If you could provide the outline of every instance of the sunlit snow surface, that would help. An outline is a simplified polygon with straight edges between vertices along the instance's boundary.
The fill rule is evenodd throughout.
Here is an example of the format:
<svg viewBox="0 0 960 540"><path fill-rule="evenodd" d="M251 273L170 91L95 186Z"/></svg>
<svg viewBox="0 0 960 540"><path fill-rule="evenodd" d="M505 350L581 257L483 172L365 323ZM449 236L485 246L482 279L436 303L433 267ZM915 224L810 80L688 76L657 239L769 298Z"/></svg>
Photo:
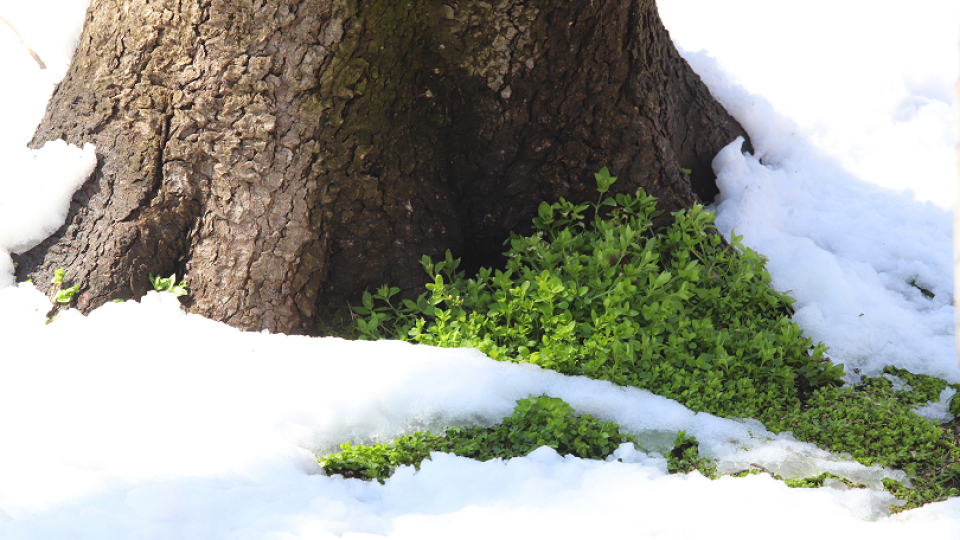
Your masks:
<svg viewBox="0 0 960 540"><path fill-rule="evenodd" d="M41 324L49 302L28 283L0 290L0 303L11 308L5 321L7 351L24 351L4 358L0 394L0 430L8 442L0 452L0 538L79 537L254 538L281 531L305 538L315 533L365 532L403 538L446 538L468 529L469 536L543 534L640 532L695 539L716 530L741 531L740 538L767 538L771 528L802 515L815 515L832 530L895 536L911 519L909 531L940 534L960 524L960 506L955 500L891 518L884 514L893 497L879 490L792 490L766 476L710 482L699 475L666 475L664 460L640 452L622 452L625 463L605 463L560 456L545 448L525 458L485 463L439 454L418 473L404 468L384 485L321 476L313 457L346 440L382 440L410 430L452 425L489 424L510 413L516 399L532 394L562 397L578 410L618 422L653 447L681 428L701 440L703 452L720 458L723 470L741 470L755 463L784 474L809 475L825 470L874 484L883 474L785 437L773 437L754 422L741 423L692 412L670 400L636 389L622 389L605 382L561 375L532 366L495 362L472 350L445 350L396 342L354 343L338 340L245 333L182 311L174 295L150 293L140 301L105 305L86 318L72 311L50 325ZM799 529L779 536L801 538Z"/></svg>
<svg viewBox="0 0 960 540"><path fill-rule="evenodd" d="M0 5L0 16L15 27L20 36L45 62L47 69L41 70L8 26L0 23L0 70L5 82L0 90L0 154L3 164L0 174L0 288L14 284L11 253L29 249L57 230L64 222L72 195L89 176L96 164L93 144L81 150L60 141L48 142L39 152L25 147L42 115L53 87L64 75L80 32L85 2L66 0L46 1L41 9L36 4L5 2Z"/></svg>
<svg viewBox="0 0 960 540"><path fill-rule="evenodd" d="M743 237L744 243L769 258L769 267L776 288L797 298L795 319L807 335L830 346L833 360L874 377L887 364L960 382L954 334L952 215L929 202L922 202L860 180L794 133L797 126L777 113L767 101L732 83L714 59L702 53L684 53L717 97L734 116L740 118L752 139L755 155L743 155L740 140L723 149L713 163L721 192L715 203L718 228L727 236L732 232ZM918 286L933 292L933 299L925 297Z"/></svg>
<svg viewBox="0 0 960 540"><path fill-rule="evenodd" d="M320 475L315 458L343 441L376 442L416 429L436 429L446 424L487 425L508 414L518 398L544 393L565 399L579 411L619 422L654 451L681 429L697 437L723 470L736 471L758 464L782 474L804 476L828 471L872 485L895 471L872 470L784 436L773 436L752 420L743 423L692 412L676 403L643 391L552 373L530 366L494 362L471 350L444 350L394 342L362 343L242 332L182 311L173 295L151 293L140 301L106 305L86 317L70 311L48 326L43 322L50 303L29 283L0 290L0 538L360 538L611 537L672 538L872 538L953 537L960 528L960 498L888 517L892 496L876 490L791 489L765 475L709 481L697 474L667 475L662 457L624 448L617 454L624 462L601 462L562 457L545 448L517 460L480 462L438 454L417 473L405 467L383 485ZM844 124L814 133L779 115L767 101L744 90L705 52L684 53L715 94L749 131L758 154L744 157L734 143L713 164L719 175L718 226L744 235L746 244L769 257L775 284L798 299L796 319L808 334L830 346L833 358L872 373L888 362L960 382L953 346L949 214L907 196L866 185L840 144L838 162L829 158L822 133L846 130ZM30 137L54 81L64 70L80 17L76 2L64 1L53 7L0 7L53 69L44 73L0 30L0 71L22 84L0 86L0 114L6 121L0 141L0 159L4 164L49 160L55 165L5 167L0 174L0 251L21 249L61 221L69 193L91 166L89 149L58 148L36 158L22 146ZM721 16L710 16L718 49L743 36L724 34ZM907 148L888 157L900 169L919 160ZM13 277L0 255L0 288ZM930 301L907 282L914 280L937 295ZM810 42L785 40L777 47L803 50ZM889 114L883 127L898 126L904 117ZM690 10L686 25L704 19L697 10ZM823 98L809 110L837 108ZM933 172L956 177L951 164ZM13 214L45 203L47 210ZM733 25L746 11L726 14ZM948 30L957 42L956 16ZM841 68L824 64L824 74Z"/></svg>

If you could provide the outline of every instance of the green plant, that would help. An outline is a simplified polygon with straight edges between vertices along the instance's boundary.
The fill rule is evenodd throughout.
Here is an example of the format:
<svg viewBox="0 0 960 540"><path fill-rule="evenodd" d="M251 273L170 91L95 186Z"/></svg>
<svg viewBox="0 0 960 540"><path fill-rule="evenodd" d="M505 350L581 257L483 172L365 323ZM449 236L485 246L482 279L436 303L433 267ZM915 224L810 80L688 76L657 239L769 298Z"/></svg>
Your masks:
<svg viewBox="0 0 960 540"><path fill-rule="evenodd" d="M366 480L376 479L382 484L399 466L412 465L419 471L421 461L429 457L431 451L436 451L441 446L442 436L428 432L415 432L392 441L373 445L353 445L348 442L340 445L341 452L318 461L328 475L339 474L347 478L358 478Z"/></svg>
<svg viewBox="0 0 960 540"><path fill-rule="evenodd" d="M362 306L355 307L359 332L368 339L391 337L440 346L475 347L496 360L532 363L567 374L580 375L643 388L674 399L692 409L729 417L757 417L773 432L791 430L797 438L837 452L845 452L864 464L904 469L910 476L913 488L886 480L888 490L907 502L900 510L960 494L960 419L940 427L914 414L911 409L937 399L948 383L888 366L885 372L904 384L896 390L889 377L864 378L857 387L842 387L843 368L825 357L826 347L803 336L798 326L790 321L793 299L771 288L764 257L744 246L735 234L728 246L716 231L711 214L699 206L674 213L672 226L654 230L655 200L639 189L635 195L606 196L616 179L604 168L596 176L600 197L597 203L541 203L531 236L511 236L504 270L481 269L472 279L457 271L459 263L449 252L439 263L424 255L422 263L430 278L426 293L415 300L396 298L400 290L386 285L363 296ZM710 464L700 459L696 440L681 433L667 459L671 471L698 470L712 477ZM785 481L793 485L822 485L826 475ZM480 443L454 438L444 438L450 449ZM950 411L960 418L960 397L950 403Z"/></svg>
<svg viewBox="0 0 960 540"><path fill-rule="evenodd" d="M61 267L56 270L52 283L54 285L53 294L53 298L57 303L68 304L72 301L75 295L80 289L80 285L78 284L68 287L64 287L65 270Z"/></svg>
<svg viewBox="0 0 960 540"><path fill-rule="evenodd" d="M933 401L938 401L943 390L950 386L960 389L960 385L950 385L944 380L924 375L914 374L904 369L897 368L893 366L888 366L883 369L885 374L901 380L905 383L904 388L897 390L893 388L893 384L885 377L886 382L876 379L868 379L862 382L863 388L875 389L876 392L886 393L888 387L897 398L898 402L910 406L921 406Z"/></svg>
<svg viewBox="0 0 960 540"><path fill-rule="evenodd" d="M951 431L915 414L911 409L928 402L938 400L941 390L947 386L947 382L931 377L913 374L905 370L889 367L884 371L910 383L900 389L895 389L893 383L886 377L864 378L857 387L819 388L803 403L798 402L789 410L779 411L778 418L767 421L767 428L776 431L791 430L797 438L838 453L847 453L861 463L906 471L911 478L912 488L891 480L883 481L890 492L908 502L901 510L960 494L960 448Z"/></svg>
<svg viewBox="0 0 960 540"><path fill-rule="evenodd" d="M569 454L588 459L602 459L613 453L622 442L633 442L632 436L621 434L618 424L598 420L589 415L575 416L573 408L559 398L531 397L518 401L512 415L503 419L502 423L491 428L474 427L470 428L452 427L437 435L426 432L415 432L392 441L368 446L346 443L341 445L341 452L318 460L328 474L340 474L346 477L379 480L382 484L400 465L412 465L419 470L420 463L434 451L450 453L483 461L498 458L509 458L523 456L541 446L549 446L564 455Z"/></svg>
<svg viewBox="0 0 960 540"><path fill-rule="evenodd" d="M955 418L960 418L960 385L951 385L952 388L957 392L951 400L949 407L949 411Z"/></svg>
<svg viewBox="0 0 960 540"><path fill-rule="evenodd" d="M567 374L578 375L644 388L677 400L692 409L725 416L758 417L766 411L783 408L797 399L799 388L841 385L842 368L824 359L825 346L812 343L788 317L793 299L772 289L762 256L743 246L736 235L728 247L712 225L712 214L699 206L675 213L672 226L654 231L655 199L638 190L635 195L605 196L616 179L605 169L596 175L600 199L596 204L541 203L531 237L511 236L505 270L480 269L475 279L456 271L459 262L449 254L437 264L425 255L421 262L433 281L417 300L393 300L400 289L384 285L374 294L364 294L362 305L355 308L360 332L372 340L387 336L440 346L477 348L493 359L532 363Z"/></svg>
<svg viewBox="0 0 960 540"><path fill-rule="evenodd" d="M178 297L189 295L185 281L181 280L178 284L176 281L176 274L172 274L169 278L164 278L150 274L149 277L151 283L155 291L160 292L169 292Z"/></svg>
<svg viewBox="0 0 960 540"><path fill-rule="evenodd" d="M878 464L885 467L902 469L915 473L913 463L929 461L940 448L942 430L931 422L917 415L909 409L915 404L909 397L909 391L894 392L888 379L881 378L869 379L858 388L847 387L817 389L805 404L797 404L780 422L768 421L768 428L779 430L791 429L798 438L838 452L848 452L854 458L868 465Z"/></svg>
<svg viewBox="0 0 960 540"><path fill-rule="evenodd" d="M707 477L712 478L716 477L716 468L707 460L699 456L699 444L695 437L687 436L685 431L679 431L673 445L673 449L667 455L669 473L687 473L697 470Z"/></svg>

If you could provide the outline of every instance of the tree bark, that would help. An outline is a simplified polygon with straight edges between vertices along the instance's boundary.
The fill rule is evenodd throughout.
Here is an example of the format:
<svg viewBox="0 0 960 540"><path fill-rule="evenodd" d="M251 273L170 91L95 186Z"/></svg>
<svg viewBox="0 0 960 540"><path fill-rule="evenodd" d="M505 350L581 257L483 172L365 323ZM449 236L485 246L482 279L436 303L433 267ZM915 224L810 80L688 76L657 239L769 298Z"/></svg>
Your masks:
<svg viewBox="0 0 960 540"><path fill-rule="evenodd" d="M387 283L415 292L425 280L419 261L424 253L435 257L450 249L471 267L496 261L511 230L525 231L540 201L595 199L593 173L606 165L619 180L613 190L628 193L642 186L670 211L713 199L717 192L710 162L721 148L746 132L717 102L676 51L650 0L92 0L81 41L69 72L55 92L32 144L60 138L74 144L95 143L100 165L74 198L66 225L51 238L18 258L18 278L47 282L59 266L81 287L75 306L85 312L113 299L137 297L149 287L148 274L185 274L190 289L189 310L243 329L313 334L321 308L355 300L361 291Z"/></svg>

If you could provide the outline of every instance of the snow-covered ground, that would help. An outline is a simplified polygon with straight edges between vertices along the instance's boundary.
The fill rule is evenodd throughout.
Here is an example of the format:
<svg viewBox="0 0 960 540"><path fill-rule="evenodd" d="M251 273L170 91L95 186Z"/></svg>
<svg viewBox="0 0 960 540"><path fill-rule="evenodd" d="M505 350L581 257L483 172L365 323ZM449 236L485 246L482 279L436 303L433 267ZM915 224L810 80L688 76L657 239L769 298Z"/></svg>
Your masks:
<svg viewBox="0 0 960 540"><path fill-rule="evenodd" d="M372 538L534 537L749 538L952 538L960 528L960 498L889 516L890 495L874 490L791 489L765 475L709 481L698 474L666 475L662 458L624 449L621 462L606 463L563 457L543 448L525 458L484 463L438 454L417 473L405 468L382 485L321 475L315 457L346 440L367 442L446 424L491 424L510 412L516 399L543 393L563 398L580 411L618 422L654 448L686 429L723 468L736 471L756 462L783 474L806 476L825 470L871 484L897 472L868 469L785 437L772 436L759 425L693 413L675 402L641 391L487 359L475 351L437 349L395 342L355 343L340 340L245 333L182 311L175 297L153 293L138 302L107 305L85 317L70 311L49 326L43 324L49 301L28 283L0 290L0 538ZM719 175L718 226L745 236L745 243L768 257L776 286L798 299L796 319L806 333L830 346L832 358L870 374L890 364L960 382L954 344L950 206L956 194L955 108L960 2L921 0L902 10L880 10L865 1L660 0L664 22L713 92L750 132L757 155L744 157L734 143L713 164ZM54 144L37 153L24 149L55 81L64 73L86 1L0 4L0 15L12 23L51 68L42 72L7 29L0 24L0 69L9 83L0 88L0 287L13 283L9 252L26 248L57 227L72 191L92 167L92 152ZM914 281L937 295L929 300L908 283Z"/></svg>

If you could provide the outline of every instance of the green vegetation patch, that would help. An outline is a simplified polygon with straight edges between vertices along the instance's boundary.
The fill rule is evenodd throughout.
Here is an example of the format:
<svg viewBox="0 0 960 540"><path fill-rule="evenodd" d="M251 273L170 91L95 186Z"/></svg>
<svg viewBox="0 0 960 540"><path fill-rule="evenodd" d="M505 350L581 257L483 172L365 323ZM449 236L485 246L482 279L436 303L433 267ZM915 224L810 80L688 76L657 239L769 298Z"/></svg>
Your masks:
<svg viewBox="0 0 960 540"><path fill-rule="evenodd" d="M947 382L888 366L883 377L865 378L857 387L843 387L843 368L824 357L826 346L812 342L791 319L793 299L772 289L764 258L744 245L735 234L729 246L716 231L712 214L699 206L674 213L672 226L654 230L655 199L638 190L635 195L605 196L616 179L604 169L596 175L600 197L597 203L541 203L532 236L511 235L505 270L480 269L475 277L467 278L449 253L437 264L425 256L421 261L432 281L418 300L396 299L400 289L387 286L363 297L363 306L355 307L360 335L370 339L395 338L436 346L477 348L495 360L532 363L570 375L581 375L645 389L676 400L690 409L729 418L757 418L771 431L792 431L796 438L839 453L847 453L862 463L906 470L913 487L885 480L888 490L907 502L900 510L957 495L960 487L960 451L957 443L958 421L942 427L914 414L911 409L938 399ZM451 428L443 439L424 433L386 445L382 452L416 453L407 447L438 449L472 456L480 448L492 448L486 456L508 456L500 446L481 437L463 438L460 428ZM700 458L696 441L681 433L668 457L670 472L698 471L715 478L712 467ZM823 485L822 477L790 481L797 485ZM960 417L960 399L952 400L950 411ZM371 467L369 477L381 478L381 468Z"/></svg>
<svg viewBox="0 0 960 540"><path fill-rule="evenodd" d="M673 445L673 449L669 452L666 457L668 461L668 472L672 474L677 473L689 473L696 470L708 478L717 478L716 467L706 459L701 457L699 451L699 444L695 437L687 436L685 431L679 431Z"/></svg>
<svg viewBox="0 0 960 540"><path fill-rule="evenodd" d="M573 407L558 398L532 396L518 401L512 415L503 419L500 425L490 428L475 427L471 428L450 427L441 434L426 432L416 432L385 443L369 446L346 443L341 445L341 452L320 460L320 464L328 474L340 474L347 478L376 479L382 483L400 466L411 465L419 470L421 462L429 457L431 452L446 452L483 461L498 458L509 458L523 456L544 445L552 448L562 455L571 454L580 458L603 459L610 455L624 442L634 442L633 437L621 433L617 424L596 419L589 415L575 416Z"/></svg>
<svg viewBox="0 0 960 540"><path fill-rule="evenodd" d="M885 372L907 381L912 388L895 389L892 381L885 377L865 378L855 387L817 389L805 402L796 404L792 410L780 412L779 418L768 418L767 427L774 431L792 430L797 439L813 443L832 452L847 453L865 465L879 465L886 468L905 470L911 479L911 489L893 480L885 479L884 484L890 492L908 503L901 508L907 509L960 494L960 447L951 426L957 426L957 419L945 426L940 426L914 413L913 408L938 399L947 382L928 376L916 375L901 369L887 367Z"/></svg>
<svg viewBox="0 0 960 540"><path fill-rule="evenodd" d="M691 409L729 417L759 417L766 411L785 408L796 401L800 388L840 385L843 370L822 357L827 347L813 344L789 318L793 299L772 289L763 258L735 238L729 247L714 228L712 214L699 206L675 213L673 226L654 232L655 199L638 190L636 194L602 198L616 179L603 170L597 177L601 199L597 204L543 203L534 222L536 232L529 237L511 236L506 270L481 269L475 278L466 278L450 255L436 265L426 256L422 263L433 281L418 300L393 301L399 289L383 286L375 295L365 294L358 312L360 332L372 339L390 337L447 347L473 347L498 360L529 362L570 375L579 375L647 389L679 401Z"/></svg>
<svg viewBox="0 0 960 540"><path fill-rule="evenodd" d="M185 280L182 280L178 283L176 279L176 273L166 278L149 274L149 279L155 291L160 292L169 292L178 297L187 296L189 293Z"/></svg>
<svg viewBox="0 0 960 540"><path fill-rule="evenodd" d="M51 282L53 285L53 298L57 303L64 304L68 304L72 302L74 297L80 288L79 283L69 287L65 286L65 272L62 267L55 270L55 275Z"/></svg>

